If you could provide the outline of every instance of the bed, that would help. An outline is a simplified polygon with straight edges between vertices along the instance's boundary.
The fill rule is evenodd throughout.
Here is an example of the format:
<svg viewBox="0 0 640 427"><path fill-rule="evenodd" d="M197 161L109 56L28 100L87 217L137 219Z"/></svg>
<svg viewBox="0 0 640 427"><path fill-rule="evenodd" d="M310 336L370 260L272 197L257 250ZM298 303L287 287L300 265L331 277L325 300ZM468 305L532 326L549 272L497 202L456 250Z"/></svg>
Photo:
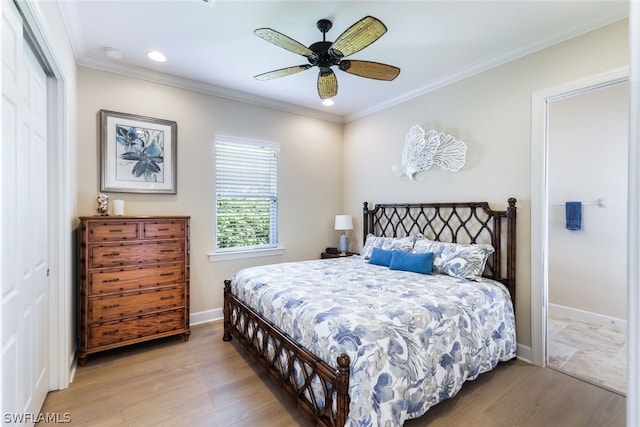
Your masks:
<svg viewBox="0 0 640 427"><path fill-rule="evenodd" d="M432 406L455 395L465 383L516 355L515 320L516 199L510 198L505 210L492 210L486 202L376 204L371 210L365 201L363 208L363 251L357 256L277 264L243 269L224 282L224 341L235 338L314 422L322 426L402 425L405 420L421 416ZM432 272L423 271L426 259Z"/></svg>

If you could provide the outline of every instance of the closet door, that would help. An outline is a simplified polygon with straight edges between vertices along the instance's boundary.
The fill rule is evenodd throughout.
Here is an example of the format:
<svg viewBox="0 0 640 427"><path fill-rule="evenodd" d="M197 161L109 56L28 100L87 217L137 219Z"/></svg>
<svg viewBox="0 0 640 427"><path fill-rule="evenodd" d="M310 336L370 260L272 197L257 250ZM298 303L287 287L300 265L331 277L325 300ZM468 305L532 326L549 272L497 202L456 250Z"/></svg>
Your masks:
<svg viewBox="0 0 640 427"><path fill-rule="evenodd" d="M23 22L13 3L4 1L2 5L2 118L3 122L2 149L2 357L2 405L4 418L11 417L11 423L31 425L36 419L28 419L39 413L48 389L49 352L48 343L48 277L47 176L47 129L46 116L47 94L47 77L23 36Z"/></svg>

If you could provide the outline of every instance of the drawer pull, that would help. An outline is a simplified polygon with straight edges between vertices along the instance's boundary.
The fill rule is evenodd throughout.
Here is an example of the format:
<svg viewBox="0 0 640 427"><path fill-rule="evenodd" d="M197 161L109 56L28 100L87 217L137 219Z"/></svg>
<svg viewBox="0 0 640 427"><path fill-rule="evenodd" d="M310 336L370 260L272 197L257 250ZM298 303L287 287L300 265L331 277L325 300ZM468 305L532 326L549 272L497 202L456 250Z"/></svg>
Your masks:
<svg viewBox="0 0 640 427"><path fill-rule="evenodd" d="M173 323L175 321L172 319L168 319L160 321L161 324Z"/></svg>
<svg viewBox="0 0 640 427"><path fill-rule="evenodd" d="M102 282L104 283L110 283L119 282L119 278L115 278L113 279L107 279Z"/></svg>
<svg viewBox="0 0 640 427"><path fill-rule="evenodd" d="M172 295L170 296L164 296L159 299L161 300L169 300L174 299L174 296Z"/></svg>
<svg viewBox="0 0 640 427"><path fill-rule="evenodd" d="M160 252L163 253L170 253L174 252L174 249L161 249Z"/></svg>
<svg viewBox="0 0 640 427"><path fill-rule="evenodd" d="M111 336L115 335L119 333L119 330L115 329L117 330L110 331L106 331L102 334L105 335L111 335Z"/></svg>
<svg viewBox="0 0 640 427"><path fill-rule="evenodd" d="M111 253L106 253L102 255L105 257L116 257L120 255L118 252L113 252Z"/></svg>
<svg viewBox="0 0 640 427"><path fill-rule="evenodd" d="M170 272L172 273L161 273L160 276L163 277L172 276L176 273Z"/></svg>
<svg viewBox="0 0 640 427"><path fill-rule="evenodd" d="M120 306L119 304L112 304L110 305L103 305L102 308L106 310L116 308Z"/></svg>
<svg viewBox="0 0 640 427"><path fill-rule="evenodd" d="M159 228L158 231L169 231L169 228Z"/></svg>
<svg viewBox="0 0 640 427"><path fill-rule="evenodd" d="M110 228L109 233L120 233L124 230L120 229L111 229Z"/></svg>

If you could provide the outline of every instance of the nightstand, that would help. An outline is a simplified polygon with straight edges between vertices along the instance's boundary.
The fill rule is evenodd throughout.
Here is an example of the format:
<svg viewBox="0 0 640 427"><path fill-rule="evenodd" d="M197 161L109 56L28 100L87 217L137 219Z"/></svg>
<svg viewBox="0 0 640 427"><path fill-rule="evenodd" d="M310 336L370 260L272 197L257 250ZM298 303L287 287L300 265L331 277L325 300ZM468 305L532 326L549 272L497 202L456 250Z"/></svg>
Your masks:
<svg viewBox="0 0 640 427"><path fill-rule="evenodd" d="M348 257L359 254L352 252L348 252L345 254L335 253L337 254L331 254L326 252L322 252L324 253L321 253L321 259L335 258Z"/></svg>

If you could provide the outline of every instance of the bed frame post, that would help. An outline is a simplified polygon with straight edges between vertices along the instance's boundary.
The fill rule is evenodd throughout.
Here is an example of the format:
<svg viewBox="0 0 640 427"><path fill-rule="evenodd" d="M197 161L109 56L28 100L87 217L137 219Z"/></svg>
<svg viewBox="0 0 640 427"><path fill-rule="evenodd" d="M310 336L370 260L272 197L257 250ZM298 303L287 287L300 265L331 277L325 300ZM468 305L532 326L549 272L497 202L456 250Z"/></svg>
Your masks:
<svg viewBox="0 0 640 427"><path fill-rule="evenodd" d="M336 408L337 408L336 419L337 426L344 426L347 420L350 401L348 392L349 386L350 364L350 360L349 356L345 354L340 354L337 359L338 367L336 371L336 397L337 401Z"/></svg>
<svg viewBox="0 0 640 427"><path fill-rule="evenodd" d="M513 307L515 313L516 297L516 288L515 290L516 282L516 217L517 215L516 198L508 198L507 219L507 273L508 287L511 295Z"/></svg>
<svg viewBox="0 0 640 427"><path fill-rule="evenodd" d="M231 294L231 280L226 279L228 280L224 280L224 292L223 317L224 318L223 323L224 328L223 337L223 341L232 341L231 324L231 308L229 303Z"/></svg>
<svg viewBox="0 0 640 427"><path fill-rule="evenodd" d="M366 243L366 238L372 226L371 224L371 220L370 213L368 207L368 202L365 201L363 204L363 240L362 244Z"/></svg>

